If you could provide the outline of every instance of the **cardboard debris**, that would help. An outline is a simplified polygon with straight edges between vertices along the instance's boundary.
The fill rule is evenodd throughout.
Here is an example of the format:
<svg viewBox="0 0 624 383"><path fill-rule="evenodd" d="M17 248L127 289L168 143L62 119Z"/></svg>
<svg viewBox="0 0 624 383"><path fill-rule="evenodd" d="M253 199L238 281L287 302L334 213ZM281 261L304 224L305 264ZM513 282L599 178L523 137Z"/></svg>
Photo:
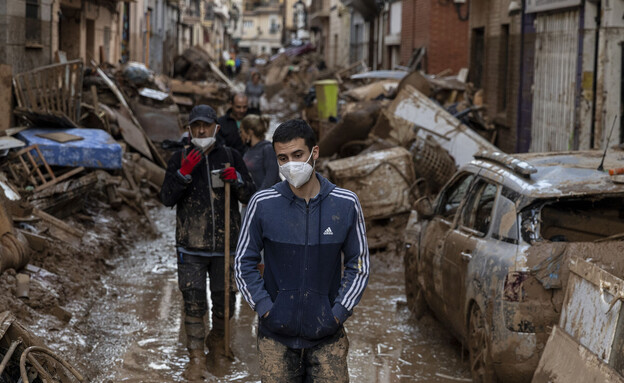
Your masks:
<svg viewBox="0 0 624 383"><path fill-rule="evenodd" d="M113 109L111 111L115 117L114 118L118 126L122 136L125 142L140 153L151 160L153 160L153 156L145 136L139 127L129 118L120 111Z"/></svg>
<svg viewBox="0 0 624 383"><path fill-rule="evenodd" d="M166 107L156 107L133 101L131 102L132 108L137 119L141 125L149 139L156 142L161 142L165 140L178 140L181 135L181 124L179 120L179 111L177 105L173 104ZM146 156L147 158L152 159L152 156Z"/></svg>
<svg viewBox="0 0 624 383"><path fill-rule="evenodd" d="M415 180L413 164L411 153L402 147L396 147L391 149L379 151L338 160L330 161L327 165L332 180L339 186L355 192L358 196L364 212L364 216L368 219L382 218L409 211L413 198L411 194L413 184Z"/></svg>
<svg viewBox="0 0 624 383"><path fill-rule="evenodd" d="M85 139L82 137L77 135L71 134L64 132L52 132L54 133L50 133L36 134L37 137L40 137L52 140L56 142L63 143L74 141L79 141Z"/></svg>

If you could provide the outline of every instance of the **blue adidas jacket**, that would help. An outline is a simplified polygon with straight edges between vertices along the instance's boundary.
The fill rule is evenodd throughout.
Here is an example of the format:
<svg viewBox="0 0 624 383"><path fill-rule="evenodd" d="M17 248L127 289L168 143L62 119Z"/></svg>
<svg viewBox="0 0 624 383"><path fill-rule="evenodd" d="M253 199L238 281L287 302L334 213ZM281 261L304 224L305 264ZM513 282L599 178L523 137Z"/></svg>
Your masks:
<svg viewBox="0 0 624 383"><path fill-rule="evenodd" d="M285 180L268 189L256 193L250 200L239 237L235 262L236 283L242 295L259 316L259 331L291 348L305 348L312 347L338 331L359 301L368 282L369 272L369 256L364 219L358 197L352 192L338 187L316 173L321 185L319 194L306 204L305 200L295 196ZM264 248L264 279L256 267L261 259L260 252ZM344 254L344 273L341 263L341 253ZM333 317L339 318L339 325ZM269 311L267 318L262 317Z"/></svg>

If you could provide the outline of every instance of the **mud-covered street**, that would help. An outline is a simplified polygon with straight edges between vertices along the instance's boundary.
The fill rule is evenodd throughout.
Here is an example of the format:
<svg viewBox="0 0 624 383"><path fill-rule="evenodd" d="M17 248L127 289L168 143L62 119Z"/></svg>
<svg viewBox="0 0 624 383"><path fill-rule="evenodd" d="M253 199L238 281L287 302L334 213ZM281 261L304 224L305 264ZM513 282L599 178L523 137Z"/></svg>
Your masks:
<svg viewBox="0 0 624 383"><path fill-rule="evenodd" d="M187 351L182 342L181 330L182 300L177 285L176 267L174 253L174 229L175 211L157 205L150 211L159 231L157 238L135 241L128 249L109 260L110 272L102 276L100 282L106 293L92 303L87 316L68 327L83 329L80 333L61 329L48 346L84 370L84 375L94 382L181 382L184 369L188 361ZM391 254L373 254L371 278L366 293L346 325L350 343L349 364L350 379L354 382L438 382L469 381L468 362L462 359L460 344L428 314L418 321L410 316L405 300L402 260ZM237 293L237 303L233 321L232 346L236 358L230 365L211 370L211 382L259 382L256 346L256 316ZM48 338L49 327L33 328L37 334ZM67 308L82 307L85 303L78 300L71 303Z"/></svg>

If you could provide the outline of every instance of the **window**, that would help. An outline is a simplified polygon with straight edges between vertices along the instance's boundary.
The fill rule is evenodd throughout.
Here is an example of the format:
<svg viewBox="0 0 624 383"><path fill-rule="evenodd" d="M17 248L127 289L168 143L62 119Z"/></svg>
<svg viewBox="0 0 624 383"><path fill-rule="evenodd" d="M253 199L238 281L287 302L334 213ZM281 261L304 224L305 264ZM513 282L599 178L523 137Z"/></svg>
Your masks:
<svg viewBox="0 0 624 383"><path fill-rule="evenodd" d="M271 19L270 22L270 28L269 33L271 34L275 34L279 32L279 24L278 24L276 19Z"/></svg>
<svg viewBox="0 0 624 383"><path fill-rule="evenodd" d="M253 20L244 20L243 23L243 27L244 29L253 28Z"/></svg>
<svg viewBox="0 0 624 383"><path fill-rule="evenodd" d="M25 16L26 14L25 27L25 37L27 43L36 44L41 44L41 24L39 18L39 0L26 0L26 9Z"/></svg>
<svg viewBox="0 0 624 383"><path fill-rule="evenodd" d="M445 190L441 192L440 198L437 209L437 214L449 220L452 220L460 205L474 177L472 174L464 174Z"/></svg>
<svg viewBox="0 0 624 383"><path fill-rule="evenodd" d="M472 33L471 46L472 44L470 63L469 79L474 85L476 90L483 87L482 81L483 77L485 54L485 30L482 28L473 28Z"/></svg>
<svg viewBox="0 0 624 383"><path fill-rule="evenodd" d="M462 226L472 229L484 235L488 232L490 226L492 213L497 193L498 187L483 180L479 180L476 184L463 210L461 221Z"/></svg>
<svg viewBox="0 0 624 383"><path fill-rule="evenodd" d="M492 220L492 237L499 240L511 243L518 243L519 237L519 233L518 218L514 199L517 199L517 194L510 190L503 187L500 195L498 198L498 204L496 208L495 214Z"/></svg>

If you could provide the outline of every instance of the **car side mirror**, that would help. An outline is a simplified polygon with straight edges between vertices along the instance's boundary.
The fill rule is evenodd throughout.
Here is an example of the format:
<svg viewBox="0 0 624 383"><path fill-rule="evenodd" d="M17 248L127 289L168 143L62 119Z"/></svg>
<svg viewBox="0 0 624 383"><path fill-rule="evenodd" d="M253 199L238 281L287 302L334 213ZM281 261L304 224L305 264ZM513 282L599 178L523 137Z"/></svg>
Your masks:
<svg viewBox="0 0 624 383"><path fill-rule="evenodd" d="M434 211L430 198L427 195L416 200L415 205L415 209L420 217L426 219L433 217Z"/></svg>

